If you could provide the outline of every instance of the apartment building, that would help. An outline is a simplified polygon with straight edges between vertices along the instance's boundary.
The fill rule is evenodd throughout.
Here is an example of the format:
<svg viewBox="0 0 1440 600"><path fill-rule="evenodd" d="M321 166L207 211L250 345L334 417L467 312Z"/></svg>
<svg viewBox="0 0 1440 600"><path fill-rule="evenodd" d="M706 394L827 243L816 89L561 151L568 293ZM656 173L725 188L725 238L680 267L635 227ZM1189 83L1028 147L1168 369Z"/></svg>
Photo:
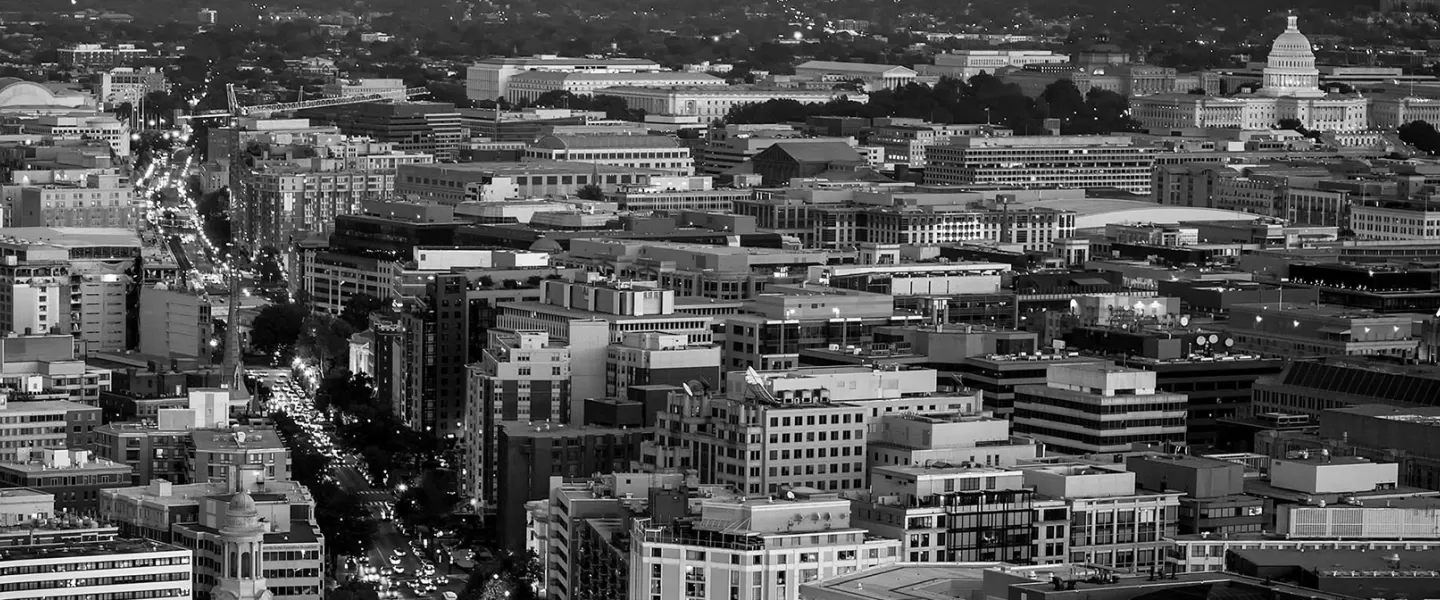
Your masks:
<svg viewBox="0 0 1440 600"><path fill-rule="evenodd" d="M493 505L496 493L497 437L499 423L507 421L536 421L570 423L570 382L571 354L566 344L551 342L547 333L524 331L516 332L492 331L478 362L468 365L467 396L465 411L464 441L467 447L466 464L462 479L471 498L487 505Z"/></svg>
<svg viewBox="0 0 1440 600"><path fill-rule="evenodd" d="M700 503L699 515L660 515L647 519L636 519L631 529L628 600L654 600L658 598L731 598L735 600L775 600L798 597L800 585L902 560L898 540L875 537L850 521L850 503L835 494L800 488L781 498L758 498Z"/></svg>
<svg viewBox="0 0 1440 600"><path fill-rule="evenodd" d="M1155 372L1116 366L1108 363L1052 365L1047 368L1047 385L1027 385L1016 388L1015 407L1013 415L1016 433L1032 436L1051 451L1074 454L1088 454L1125 451L1135 442L1183 442L1185 438L1185 420L1187 401L1185 394L1157 392Z"/></svg>
<svg viewBox="0 0 1440 600"><path fill-rule="evenodd" d="M238 205L236 229L237 238L248 247L289 247L298 237L299 232L323 234L331 232L336 216L359 213L364 200L386 199L395 192L396 175L390 172L369 172L343 168L337 159L312 159L307 161L266 160L243 172L244 186L232 193L233 202Z"/></svg>
<svg viewBox="0 0 1440 600"><path fill-rule="evenodd" d="M78 44L72 47L58 49L59 60L62 64L79 67L104 67L128 65L149 55L149 50L138 48L133 44L118 44L113 47L106 47L101 44Z"/></svg>
<svg viewBox="0 0 1440 600"><path fill-rule="evenodd" d="M694 161L689 149L680 146L675 138L664 136L640 135L548 135L537 140L524 151L524 160L561 161L601 164L623 167L658 170L673 176L689 176L694 174Z"/></svg>
<svg viewBox="0 0 1440 600"><path fill-rule="evenodd" d="M137 103L151 93L169 90L169 85L164 72L154 67L117 67L98 73L95 78L97 85L96 89L98 100L108 107L112 107L127 103Z"/></svg>
<svg viewBox="0 0 1440 600"><path fill-rule="evenodd" d="M1024 485L1022 471L997 468L952 466L945 462L925 465L876 467L870 474L872 483L869 490L848 494L853 508L852 523L876 535L901 541L901 557L908 562L980 562L999 561L1022 564L1034 561L1034 520L1037 512L1032 503L1033 492Z"/></svg>
<svg viewBox="0 0 1440 600"><path fill-rule="evenodd" d="M1155 158L1155 149L1137 146L1129 136L1051 136L983 137L955 137L948 143L928 147L925 183L936 185L999 185L1030 189L1039 188L1117 188L1137 194L1149 194Z"/></svg>
<svg viewBox="0 0 1440 600"><path fill-rule="evenodd" d="M118 174L90 173L81 184L58 183L40 186L23 187L12 215L6 216L13 227L54 227L136 229L140 211L140 204L126 176Z"/></svg>
<svg viewBox="0 0 1440 600"><path fill-rule="evenodd" d="M29 335L64 333L85 340L95 349L118 350L130 347L129 294L134 282L132 271L141 252L141 241L132 231L112 229L54 228L33 227L0 229L0 330Z"/></svg>
<svg viewBox="0 0 1440 600"><path fill-rule="evenodd" d="M142 287L139 294L139 351L154 356L196 360L204 364L210 364L214 349L210 342L217 338L212 318L213 307L208 294L185 289L171 289L168 285L161 283L153 286Z"/></svg>
<svg viewBox="0 0 1440 600"><path fill-rule="evenodd" d="M190 431L176 427L161 428L158 422L136 422L132 423L109 423L95 427L91 446L97 458L127 465L132 469L127 486L144 485L154 479L162 479L177 484L192 483L187 456L193 443Z"/></svg>
<svg viewBox="0 0 1440 600"><path fill-rule="evenodd" d="M22 453L50 449L84 448L90 443L91 433L100 423L101 410L97 407L66 400L40 400L14 401L7 394L0 397L0 461L13 462L18 461Z"/></svg>

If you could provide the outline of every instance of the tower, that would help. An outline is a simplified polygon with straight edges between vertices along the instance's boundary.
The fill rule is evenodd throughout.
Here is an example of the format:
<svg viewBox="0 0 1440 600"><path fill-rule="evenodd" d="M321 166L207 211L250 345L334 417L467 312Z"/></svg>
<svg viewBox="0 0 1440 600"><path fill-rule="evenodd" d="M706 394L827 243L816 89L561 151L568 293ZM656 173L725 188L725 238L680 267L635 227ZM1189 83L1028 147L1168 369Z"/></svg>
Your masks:
<svg viewBox="0 0 1440 600"><path fill-rule="evenodd" d="M1311 44L1307 37L1298 30L1298 17L1289 14L1286 30L1274 40L1266 65L1263 70L1263 86L1259 91L1260 95L1276 97L1320 98L1326 94L1319 88L1319 73Z"/></svg>
<svg viewBox="0 0 1440 600"><path fill-rule="evenodd" d="M213 595L214 600L271 600L272 596L265 582L262 563L263 539L267 528L261 523L254 499L242 488L232 496L220 534L222 538L223 550L221 569Z"/></svg>

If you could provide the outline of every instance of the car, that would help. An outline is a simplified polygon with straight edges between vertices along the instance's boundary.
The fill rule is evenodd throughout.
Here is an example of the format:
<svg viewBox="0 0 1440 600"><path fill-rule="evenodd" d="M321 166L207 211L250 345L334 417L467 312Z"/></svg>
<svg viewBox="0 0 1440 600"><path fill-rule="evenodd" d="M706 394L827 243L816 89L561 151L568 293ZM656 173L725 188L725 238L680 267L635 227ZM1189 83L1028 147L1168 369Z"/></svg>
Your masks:
<svg viewBox="0 0 1440 600"><path fill-rule="evenodd" d="M427 576L423 576L419 578L420 582L425 585L429 585L433 583L431 578Z"/></svg>
<svg viewBox="0 0 1440 600"><path fill-rule="evenodd" d="M392 551L394 555L399 556L403 556L408 553L402 548L397 546Z"/></svg>
<svg viewBox="0 0 1440 600"><path fill-rule="evenodd" d="M397 565L393 566L391 570L393 574L398 575L405 573L405 567ZM397 559L395 562L399 562Z"/></svg>
<svg viewBox="0 0 1440 600"><path fill-rule="evenodd" d="M402 557L398 556L393 556L393 554L390 558L390 562L394 565L399 565L402 561Z"/></svg>
<svg viewBox="0 0 1440 600"><path fill-rule="evenodd" d="M451 582L448 577L443 575L435 578L435 583L438 585L447 585Z"/></svg>

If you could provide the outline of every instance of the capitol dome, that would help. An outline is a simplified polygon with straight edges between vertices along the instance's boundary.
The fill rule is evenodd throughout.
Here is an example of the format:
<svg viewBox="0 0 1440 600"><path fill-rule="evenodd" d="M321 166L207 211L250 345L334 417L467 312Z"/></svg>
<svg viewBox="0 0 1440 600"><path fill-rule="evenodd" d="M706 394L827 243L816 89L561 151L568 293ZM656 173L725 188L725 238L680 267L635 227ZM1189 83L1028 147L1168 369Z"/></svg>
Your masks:
<svg viewBox="0 0 1440 600"><path fill-rule="evenodd" d="M1298 28L1298 18L1291 14L1287 19L1287 28L1274 41L1263 72L1263 85L1259 93L1266 96L1287 97L1321 97L1325 93L1319 89L1319 74L1313 49L1309 40Z"/></svg>

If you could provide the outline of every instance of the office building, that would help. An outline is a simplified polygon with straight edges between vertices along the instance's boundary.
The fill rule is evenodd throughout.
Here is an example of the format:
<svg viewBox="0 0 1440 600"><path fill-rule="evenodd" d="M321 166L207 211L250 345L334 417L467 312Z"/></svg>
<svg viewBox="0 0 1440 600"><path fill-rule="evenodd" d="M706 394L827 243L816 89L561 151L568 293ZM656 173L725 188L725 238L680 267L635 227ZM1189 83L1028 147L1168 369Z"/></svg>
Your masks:
<svg viewBox="0 0 1440 600"><path fill-rule="evenodd" d="M863 93L830 89L775 88L751 85L705 85L701 86L632 86L596 89L596 94L616 97L624 100L629 108L656 115L701 117L704 121L724 118L735 107L775 100L792 100L802 104L821 104L842 98L847 98L858 101L866 97Z"/></svg>
<svg viewBox="0 0 1440 600"><path fill-rule="evenodd" d="M755 175L759 175L763 185L781 187L789 185L794 179L822 178L829 173L853 173L868 163L855 146L846 140L832 140L827 142L793 143L786 141L775 142L749 159L749 164Z"/></svg>
<svg viewBox="0 0 1440 600"><path fill-rule="evenodd" d="M884 153L883 164L888 165L903 166L914 169L924 169L927 164L927 149L933 145L947 143L951 138L965 136L1005 136L1010 134L1010 130L987 124L933 124L924 122L912 123L902 122L874 127L866 141L868 146L882 148Z"/></svg>
<svg viewBox="0 0 1440 600"><path fill-rule="evenodd" d="M96 93L99 101L108 107L117 107L122 104L129 103L136 105L151 93L168 91L169 87L164 72L152 67L135 68L131 67L116 67L96 74L97 84Z"/></svg>
<svg viewBox="0 0 1440 600"><path fill-rule="evenodd" d="M466 464L463 477L469 497L491 506L496 495L497 436L499 423L510 421L570 423L570 376L571 360L569 349L563 344L552 344L544 332L511 332L495 331L490 334L487 347L481 353L479 362L468 365L467 396L465 407L464 441L466 445Z"/></svg>
<svg viewBox="0 0 1440 600"><path fill-rule="evenodd" d="M72 47L58 49L59 62L68 66L93 68L98 67L109 67L130 65L149 55L149 50L138 48L133 44L118 44L113 47L106 47L101 44L78 44Z"/></svg>
<svg viewBox="0 0 1440 600"><path fill-rule="evenodd" d="M517 421L498 423L496 482L496 531L501 547L516 552L523 551L526 544L526 502L550 498L552 477L578 478L583 475L627 472L632 461L639 459L640 444L649 434L645 430Z"/></svg>
<svg viewBox="0 0 1440 600"><path fill-rule="evenodd" d="M723 396L695 390L669 393L666 410L658 415L655 438L644 445L642 463L652 469L697 469L702 481L727 485L745 494L777 494L798 486L835 491L864 488L866 477L866 445L871 427L883 414L917 412L976 413L979 396L937 394L935 370L875 370L868 367L813 367L761 373L729 372Z"/></svg>
<svg viewBox="0 0 1440 600"><path fill-rule="evenodd" d="M1233 304L1230 318L1222 327L1234 340L1234 349L1269 356L1292 358L1375 354L1379 355L1406 356L1414 352L1417 345L1413 317L1402 315L1386 315L1355 309L1322 305L1303 306L1290 303Z"/></svg>
<svg viewBox="0 0 1440 600"><path fill-rule="evenodd" d="M1244 466L1235 462L1178 454L1152 453L1126 457L1126 469L1136 474L1136 484L1139 488L1160 492L1176 490L1186 493L1179 500L1177 530L1180 535L1197 534L1224 535L1261 532L1265 521L1263 499L1244 494Z"/></svg>
<svg viewBox="0 0 1440 600"><path fill-rule="evenodd" d="M97 514L99 490L130 485L132 470L129 466L101 459L92 459L90 450L44 449L19 448L14 462L0 462L0 488L32 488L52 495L55 507L63 512L88 515Z"/></svg>
<svg viewBox="0 0 1440 600"><path fill-rule="evenodd" d="M628 387L649 385L664 385L679 386L694 381L716 386L721 380L721 347L716 344L692 344L686 335L657 332L636 332L625 334L621 342L610 346L607 353L606 372L606 398L623 397Z"/></svg>
<svg viewBox="0 0 1440 600"><path fill-rule="evenodd" d="M852 524L866 529L872 534L901 541L901 555L908 563L1001 561L1024 564L1034 559L1034 519L1036 511L1031 502L1033 492L1024 486L1022 472L998 468L951 466L945 463L909 466L878 466L870 472L872 483L869 490L848 494L853 508Z"/></svg>
<svg viewBox="0 0 1440 600"><path fill-rule="evenodd" d="M1058 365L1109 364L1106 360L1097 357L1083 356L1071 356L1067 353L1047 352L1036 352L1035 341L1030 339L1026 348L1018 350L1010 347L997 347L994 352L959 357L959 364L955 367L962 383L968 387L982 391L985 409L1002 416L1013 415L1017 396L1016 391L1022 386L1047 385L1050 366ZM932 350L929 354L945 356ZM1022 347L1028 343L1022 340Z"/></svg>
<svg viewBox="0 0 1440 600"><path fill-rule="evenodd" d="M538 139L525 150L524 160L562 161L610 165L622 167L659 170L674 176L689 176L694 174L694 161L689 149L681 147L675 139L667 136L635 135L550 135Z"/></svg>
<svg viewBox="0 0 1440 600"><path fill-rule="evenodd" d="M517 162L401 165L398 169L395 191L398 196L412 196L451 205L467 201L491 202L519 198L574 195L588 185L598 185L605 191L612 191L623 185L648 185L652 178L666 175L664 171L586 163L537 161Z"/></svg>
<svg viewBox="0 0 1440 600"><path fill-rule="evenodd" d="M801 585L900 560L900 541L873 536L850 520L850 503L834 494L801 488L782 498L761 498L701 503L698 515L659 516L635 520L630 535L630 600L648 600L657 594L663 598L701 598L728 597L737 600L777 600L781 598L796 598Z"/></svg>
<svg viewBox="0 0 1440 600"><path fill-rule="evenodd" d="M1136 145L1129 136L1066 136L956 137L947 143L928 146L925 183L933 185L999 185L1025 189L1044 188L1116 188L1136 194L1149 194L1155 158L1155 149Z"/></svg>
<svg viewBox="0 0 1440 600"><path fill-rule="evenodd" d="M6 258L0 268L0 313L0 330L29 335L60 333L76 337L98 350L121 350L130 347L132 309L129 305L134 278L132 273L141 252L141 242L133 232L116 229L38 228L6 228L0 231L0 257Z"/></svg>
<svg viewBox="0 0 1440 600"><path fill-rule="evenodd" d="M661 87L727 87L724 79L704 73L664 72L537 72L514 74L505 85L509 90L507 100L532 103L546 94L565 92L575 95L607 95L606 90L615 89Z"/></svg>
<svg viewBox="0 0 1440 600"><path fill-rule="evenodd" d="M806 268L827 263L831 255L825 251L747 246L711 245L707 243L642 239L575 238L571 241L568 251L554 258L558 264L655 283L662 289L674 290L679 298L696 297L721 301L733 301L757 297L772 284L798 282L804 277ZM675 216L676 221L716 228L723 235L727 229L743 236L754 230L752 219L738 216L683 212Z"/></svg>
<svg viewBox="0 0 1440 600"><path fill-rule="evenodd" d="M194 579L196 598L262 600L266 597L288 600L318 600L324 588L325 539L315 523L315 502L303 485L287 480L266 480L255 466L241 466L218 482L175 485L161 479L147 485L102 491L101 515L119 523L122 533L181 546L193 552L197 566Z"/></svg>
<svg viewBox="0 0 1440 600"><path fill-rule="evenodd" d="M139 351L145 354L170 359L194 360L202 364L210 364L214 348L211 343L216 338L212 316L213 307L207 293L171 288L165 282L153 285L142 287L139 292Z"/></svg>
<svg viewBox="0 0 1440 600"><path fill-rule="evenodd" d="M320 123L333 124L346 135L361 136L390 147L398 153L428 155L439 161L458 161L460 147L469 137L461 122L461 115L453 104L441 102L406 101L402 102L370 102L307 110L301 113ZM367 91L360 91L356 93L375 93Z"/></svg>
<svg viewBox="0 0 1440 600"><path fill-rule="evenodd" d="M1014 419L1016 433L1028 435L1045 444L1049 451L1074 454L1088 454L1125 451L1134 442L1184 442L1186 399L1184 394L1157 392L1156 373L1106 364L1049 365L1046 386L1028 385L1016 388Z"/></svg>
<svg viewBox="0 0 1440 600"><path fill-rule="evenodd" d="M917 64L915 68L919 75L948 77L963 80L981 73L995 75L1002 69L1019 69L1030 65L1045 66L1067 66L1071 58L1064 54L1057 54L1049 50L957 50L949 52L938 53L932 57L932 64Z"/></svg>
<svg viewBox="0 0 1440 600"><path fill-rule="evenodd" d="M887 414L880 417L878 424L868 435L866 447L867 467L946 465L965 467L1007 468L1040 457L1044 449L1032 439L1010 435L1010 422L1006 419L976 414L944 413L925 413L921 414Z"/></svg>
<svg viewBox="0 0 1440 600"><path fill-rule="evenodd" d="M675 302L676 292L636 282L607 282L594 277L592 281L545 280L541 282L541 300L537 302L508 302L500 305L495 327L511 331L544 331L552 342L566 343L570 352L570 391L573 398L606 398L606 358L611 344L622 342L626 333L655 331L686 336L688 344L709 344L713 337L712 324L716 317L679 311ZM583 421L577 414L573 419Z"/></svg>
<svg viewBox="0 0 1440 600"><path fill-rule="evenodd" d="M99 597L119 593L130 594L137 598L191 598L196 565L188 548L145 540L111 540L106 541L80 541L57 544L10 546L0 550L0 589L8 589L7 596L19 600L47 600L58 596Z"/></svg>
<svg viewBox="0 0 1440 600"><path fill-rule="evenodd" d="M1248 494L1265 499L1264 530L1279 532L1281 515L1288 519L1284 524L1292 535L1300 525L1319 525L1322 519L1350 518L1349 525L1364 525L1365 511L1291 511L1291 507L1333 507L1340 509L1357 506L1382 506L1408 502L1413 510L1422 510L1421 500L1435 501L1440 492L1399 485L1399 464L1392 462L1374 462L1359 456L1334 454L1327 448L1275 450L1275 456L1269 460L1265 478L1246 479L1245 486ZM1352 527L1353 537L1360 538L1361 527Z"/></svg>
<svg viewBox="0 0 1440 600"><path fill-rule="evenodd" d="M1069 562L1096 565L1126 572L1145 573L1158 568L1164 560L1169 538L1176 534L1180 498L1184 493L1177 491L1153 492L1137 489L1136 475L1121 468L1079 463L1054 463L1021 467L1025 485L1034 489L1036 503L1044 499L1058 500L1069 511L1070 521L1068 529Z"/></svg>
<svg viewBox="0 0 1440 600"><path fill-rule="evenodd" d="M128 465L131 469L131 476L127 485L146 485L150 480L161 479L177 484L192 483L187 457L194 442L189 431L174 425L164 428L160 427L157 419L149 422L121 423L109 423L95 427L92 445L97 459Z"/></svg>
<svg viewBox="0 0 1440 600"><path fill-rule="evenodd" d="M532 72L577 73L656 73L662 70L659 64L649 60L623 57L591 58L574 58L551 55L537 55L529 57L503 58L490 58L479 61L469 66L466 73L466 97L473 101L505 99L514 102L508 85L511 78L517 75Z"/></svg>
<svg viewBox="0 0 1440 600"><path fill-rule="evenodd" d="M1000 263L964 262L899 264L886 262L875 264L810 266L808 280L832 287L864 291L895 296L951 296L971 294L995 294L1000 291L1002 275L1010 271L1009 265ZM895 248L898 255L898 244Z"/></svg>
<svg viewBox="0 0 1440 600"><path fill-rule="evenodd" d="M31 488L7 488L0 492L0 547L15 547L114 541L118 534L118 526L88 516L82 517L74 513L66 514L56 510L55 495Z"/></svg>
<svg viewBox="0 0 1440 600"><path fill-rule="evenodd" d="M0 439L0 462L14 462L20 459L21 453L27 450L32 453L46 449L64 450L70 448L86 448L90 442L92 431L101 424L99 407L66 400L30 400L20 401L11 398L12 394L0 397ZM24 389L16 386L10 389Z"/></svg>
<svg viewBox="0 0 1440 600"><path fill-rule="evenodd" d="M872 343L875 328L906 324L907 316L897 316L891 295L816 285L771 285L766 287L765 292L755 298L753 312L724 317L726 344L721 352L725 370L737 370L752 366L764 370L792 368L799 365L801 350L832 347L848 351ZM913 315L917 324L923 317Z"/></svg>
<svg viewBox="0 0 1440 600"><path fill-rule="evenodd" d="M270 247L286 248L299 238L299 232L322 234L331 233L336 217L360 212L363 201L388 198L395 190L396 177L393 172L383 171L376 172L344 168L334 159L311 159L307 161L264 160L241 173L244 180L241 188L232 188L232 201L237 204L236 238L250 248Z"/></svg>

